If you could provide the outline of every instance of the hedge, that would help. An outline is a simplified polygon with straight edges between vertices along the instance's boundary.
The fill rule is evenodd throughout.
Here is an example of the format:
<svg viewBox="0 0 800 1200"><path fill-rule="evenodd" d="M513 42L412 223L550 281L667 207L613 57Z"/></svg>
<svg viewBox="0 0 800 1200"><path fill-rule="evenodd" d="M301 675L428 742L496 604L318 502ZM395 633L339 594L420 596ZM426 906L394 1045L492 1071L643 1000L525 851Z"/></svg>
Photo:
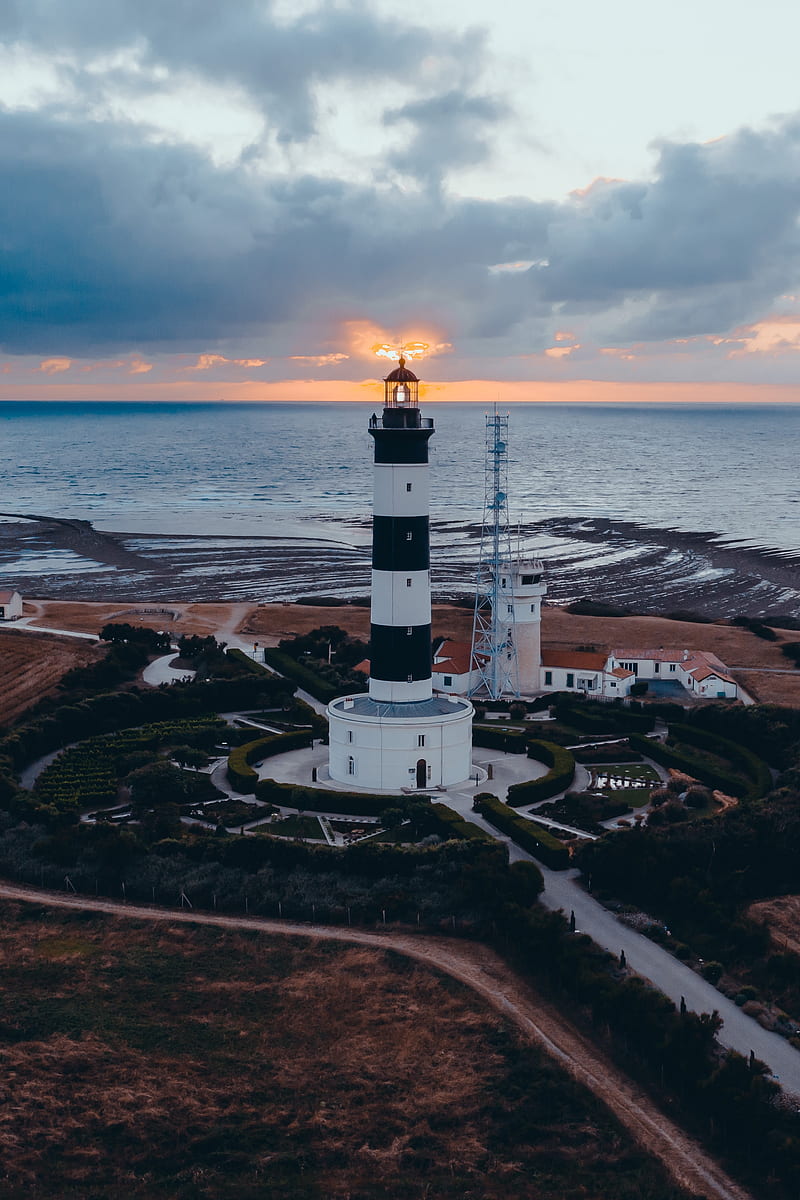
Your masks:
<svg viewBox="0 0 800 1200"><path fill-rule="evenodd" d="M750 750L731 740L697 727L683 724L670 725L669 734L677 740L706 750L728 759L742 768L751 781L751 786L748 794L750 799L758 799L772 789L772 777L766 762Z"/></svg>
<svg viewBox="0 0 800 1200"><path fill-rule="evenodd" d="M366 793L354 793L279 782L271 779L261 779L255 786L256 799L279 805L315 812L330 812L344 815L367 816L379 816L389 808L404 808L409 801L406 795L381 795Z"/></svg>
<svg viewBox="0 0 800 1200"><path fill-rule="evenodd" d="M512 785L508 790L508 803L513 809L546 799L568 788L573 781L575 770L575 760L573 754L564 747L552 743L534 740L529 742L527 750L528 757L543 762L551 768L546 775L540 778Z"/></svg>
<svg viewBox="0 0 800 1200"><path fill-rule="evenodd" d="M266 667L256 661L246 654L240 649L228 649L225 655L240 665L251 674L260 675L270 674Z"/></svg>
<svg viewBox="0 0 800 1200"><path fill-rule="evenodd" d="M439 833L444 839L455 838L462 840L495 841L493 837L474 823L466 819L443 803L435 802L430 805L431 822L434 827L433 831Z"/></svg>
<svg viewBox="0 0 800 1200"><path fill-rule="evenodd" d="M304 665L293 658L288 654L275 648L264 648L264 661L278 673L290 679L321 702L327 704L340 694L340 690L328 682Z"/></svg>
<svg viewBox="0 0 800 1200"><path fill-rule="evenodd" d="M690 755L637 734L631 734L629 740L632 748L640 750L642 754L666 767L671 767L693 777L710 787L740 797L749 793L748 784L743 778L714 768Z"/></svg>
<svg viewBox="0 0 800 1200"><path fill-rule="evenodd" d="M298 748L311 746L312 740L312 731L308 729L300 729L281 734L270 735L248 742L233 749L228 758L227 770L229 783L237 791L243 794L251 794L255 792L258 779L257 772L250 766L253 762Z"/></svg>
<svg viewBox="0 0 800 1200"><path fill-rule="evenodd" d="M472 742L474 746L498 750L510 753L521 754L525 753L530 731L523 729L505 729L501 727L496 727L480 725L473 725L472 736Z"/></svg>
<svg viewBox="0 0 800 1200"><path fill-rule="evenodd" d="M596 711L566 703L561 703L554 709L557 718L574 727L587 732L634 732L645 733L653 730L655 723L655 717L649 713L630 712L627 708L599 704Z"/></svg>
<svg viewBox="0 0 800 1200"><path fill-rule="evenodd" d="M502 832L506 833L513 841L547 866L554 870L566 869L570 864L570 856L567 846L543 827L517 814L493 794L482 793L475 797L474 808L489 822Z"/></svg>

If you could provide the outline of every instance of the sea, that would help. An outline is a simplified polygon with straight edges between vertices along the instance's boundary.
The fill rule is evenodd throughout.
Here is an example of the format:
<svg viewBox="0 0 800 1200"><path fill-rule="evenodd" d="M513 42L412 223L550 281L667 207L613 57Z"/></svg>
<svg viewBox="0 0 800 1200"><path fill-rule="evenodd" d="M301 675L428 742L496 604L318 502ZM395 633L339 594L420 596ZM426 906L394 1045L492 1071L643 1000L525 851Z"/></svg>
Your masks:
<svg viewBox="0 0 800 1200"><path fill-rule="evenodd" d="M368 587L372 442L367 433L369 404L0 402L0 519L11 536L0 540L0 578L37 594L87 598L105 587L121 597L138 586L136 561L159 589L186 584L187 598L275 600L315 594L354 596ZM497 411L508 418L507 510L514 546L544 559L555 598L645 596L649 609L705 607L714 595L729 609L755 588L753 603L765 611L800 612L800 498L797 462L800 443L800 405L516 404ZM479 549L485 495L486 419L494 410L479 404L440 403L422 406L437 428L431 445L433 584L442 596L470 592ZM53 519L90 522L95 532L115 535L124 559L100 553L46 524ZM27 526L19 517L46 519Z"/></svg>

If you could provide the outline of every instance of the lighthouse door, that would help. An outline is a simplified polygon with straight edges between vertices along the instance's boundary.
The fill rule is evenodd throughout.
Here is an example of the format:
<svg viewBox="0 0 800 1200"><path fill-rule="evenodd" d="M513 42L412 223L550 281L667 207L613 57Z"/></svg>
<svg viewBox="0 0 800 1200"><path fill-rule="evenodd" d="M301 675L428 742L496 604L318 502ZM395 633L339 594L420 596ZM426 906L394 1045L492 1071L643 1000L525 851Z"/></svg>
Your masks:
<svg viewBox="0 0 800 1200"><path fill-rule="evenodd" d="M417 761L416 772L416 786L419 788L424 788L427 783L427 767L426 760L422 759Z"/></svg>

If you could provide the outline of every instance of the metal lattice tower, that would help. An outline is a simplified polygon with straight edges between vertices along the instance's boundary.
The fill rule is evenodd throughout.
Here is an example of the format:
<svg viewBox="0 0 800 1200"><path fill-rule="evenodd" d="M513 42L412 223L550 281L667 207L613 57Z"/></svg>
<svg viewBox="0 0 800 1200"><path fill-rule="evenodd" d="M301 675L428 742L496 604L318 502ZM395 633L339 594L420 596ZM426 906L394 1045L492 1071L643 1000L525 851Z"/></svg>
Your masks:
<svg viewBox="0 0 800 1200"><path fill-rule="evenodd" d="M519 679L512 594L513 559L508 509L508 414L499 415L495 406L492 413L486 415L485 492L472 638L472 663L480 678L469 694L485 691L491 699L507 696L519 696Z"/></svg>

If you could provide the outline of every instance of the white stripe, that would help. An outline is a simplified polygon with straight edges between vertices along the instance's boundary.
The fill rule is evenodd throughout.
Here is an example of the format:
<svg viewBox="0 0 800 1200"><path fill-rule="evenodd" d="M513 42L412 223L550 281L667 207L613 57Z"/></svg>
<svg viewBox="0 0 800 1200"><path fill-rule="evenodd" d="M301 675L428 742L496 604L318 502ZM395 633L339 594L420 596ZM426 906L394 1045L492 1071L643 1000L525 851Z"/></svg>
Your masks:
<svg viewBox="0 0 800 1200"><path fill-rule="evenodd" d="M425 700L432 696L432 682L430 678L413 682L385 681L371 678L369 682L369 694L374 700L398 703Z"/></svg>
<svg viewBox="0 0 800 1200"><path fill-rule="evenodd" d="M411 464L405 465L375 464L374 471L373 506L374 516L426 516L429 512L429 464ZM411 491L407 490L410 483Z"/></svg>
<svg viewBox="0 0 800 1200"><path fill-rule="evenodd" d="M373 570L371 589L371 618L373 623L395 627L427 625L431 623L431 609L429 575L428 570L405 573Z"/></svg>

